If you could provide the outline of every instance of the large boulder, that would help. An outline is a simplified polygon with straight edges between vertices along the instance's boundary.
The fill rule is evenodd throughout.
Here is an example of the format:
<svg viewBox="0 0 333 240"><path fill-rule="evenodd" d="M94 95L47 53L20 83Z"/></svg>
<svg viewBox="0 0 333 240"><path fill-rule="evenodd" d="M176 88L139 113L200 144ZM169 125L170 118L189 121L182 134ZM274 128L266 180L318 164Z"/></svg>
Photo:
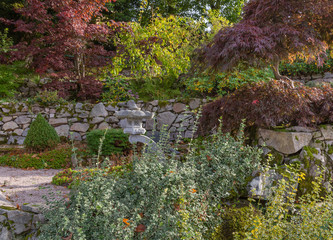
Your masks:
<svg viewBox="0 0 333 240"><path fill-rule="evenodd" d="M305 146L309 145L310 142L312 138L312 133L298 132L279 132L271 130L263 129L259 129L258 133L261 140L262 141L268 146L272 147L279 152L283 153L284 154L292 154L296 153L302 149Z"/></svg>

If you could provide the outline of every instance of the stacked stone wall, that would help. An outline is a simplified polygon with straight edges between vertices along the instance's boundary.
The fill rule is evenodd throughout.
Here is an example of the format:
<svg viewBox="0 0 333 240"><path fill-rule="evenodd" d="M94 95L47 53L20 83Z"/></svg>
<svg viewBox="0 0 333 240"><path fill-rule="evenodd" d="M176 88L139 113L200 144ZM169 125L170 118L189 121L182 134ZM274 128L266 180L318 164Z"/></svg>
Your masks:
<svg viewBox="0 0 333 240"><path fill-rule="evenodd" d="M0 103L0 144L23 144L25 138L31 123L38 113L41 113L55 129L60 137L70 137L76 140L85 140L87 132L96 129L119 128L123 125L125 120L120 120L115 116L115 112L121 109L120 107L104 103L93 104L85 103L78 103L74 104L70 103L61 105L43 107L39 105L32 105L23 102L19 103ZM155 125L158 132L165 124L173 140L179 131L185 139L193 136L193 127L195 119L195 112L203 104L208 101L204 99L193 99L185 103L174 100L162 101L157 100L145 103L139 100L137 105L145 111L150 111L155 113L155 119L144 122L144 127L147 131L147 135L151 134Z"/></svg>

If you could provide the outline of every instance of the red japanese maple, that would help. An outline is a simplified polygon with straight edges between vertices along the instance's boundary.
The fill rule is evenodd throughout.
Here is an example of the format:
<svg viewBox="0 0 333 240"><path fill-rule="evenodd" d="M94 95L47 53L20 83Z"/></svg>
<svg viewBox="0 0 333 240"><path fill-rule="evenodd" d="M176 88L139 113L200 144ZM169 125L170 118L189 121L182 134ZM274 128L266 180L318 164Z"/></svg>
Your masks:
<svg viewBox="0 0 333 240"><path fill-rule="evenodd" d="M279 73L278 67L281 60L294 57L298 54L311 59L319 56L320 60L328 45L332 45L333 33L333 0L250 0L243 10L244 11L243 18L240 22L232 27L221 29L210 43L202 47L198 52L198 56L196 60L196 65L200 70L208 69L214 71L225 71L230 70L240 62L247 63L251 65L255 65L263 63L270 64L273 69L276 79L284 78Z"/></svg>
<svg viewBox="0 0 333 240"><path fill-rule="evenodd" d="M25 59L29 59L33 68L40 72L45 72L51 68L55 71L74 70L80 78L85 78L86 66L91 67L103 65L109 60L110 52L106 51L102 45L97 43L106 42L110 29L106 24L98 22L98 18L101 10L107 10L103 5L112 0L27 0L24 8L17 10L22 16L22 20L14 21L0 19L3 21L16 26L16 31L25 32L27 37L14 47L17 51L12 52L12 60Z"/></svg>
<svg viewBox="0 0 333 240"><path fill-rule="evenodd" d="M61 96L69 95L69 91L76 92L76 96L83 99L92 98L97 98L102 90L102 86L100 82L95 80L90 76L86 76L87 69L102 66L107 64L111 61L112 52L108 51L103 47L102 43L106 42L111 32L111 27L119 26L120 23L112 22L108 25L99 21L101 15L100 10L108 10L104 7L105 3L116 0L27 0L25 7L17 11L23 16L21 20L13 21L4 19L0 19L2 21L15 26L17 31L25 33L25 38L18 44L12 47L18 50L11 52L11 60L26 60L38 73L53 72L52 77L57 79L61 78L66 80L60 81L56 80L47 87L53 90L58 90Z"/></svg>

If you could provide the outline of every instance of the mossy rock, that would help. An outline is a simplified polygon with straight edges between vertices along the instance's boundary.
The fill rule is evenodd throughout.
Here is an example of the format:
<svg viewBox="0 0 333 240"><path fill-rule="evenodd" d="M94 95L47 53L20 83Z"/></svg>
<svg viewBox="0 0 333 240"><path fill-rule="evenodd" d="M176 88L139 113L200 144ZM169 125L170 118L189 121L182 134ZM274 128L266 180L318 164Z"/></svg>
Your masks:
<svg viewBox="0 0 333 240"><path fill-rule="evenodd" d="M316 173L316 171L321 171L321 167L325 167L324 164L321 159L318 158L318 155L323 152L322 151L310 146L305 146L303 149L302 156L300 161L301 165L301 171L305 173L306 174L305 179L299 182L298 191L297 195L300 196L312 192L313 188L313 181L314 183L316 176L320 173ZM324 180L326 178L331 178L325 173L327 172L323 172L324 176ZM322 193L326 193L325 192L324 186L321 186Z"/></svg>
<svg viewBox="0 0 333 240"><path fill-rule="evenodd" d="M274 167L275 166L279 166L283 164L284 156L283 154L277 151L272 147L266 147L270 150L269 151L264 157L263 162L264 164L265 162L266 164L268 156L270 159L270 163L269 161L270 166Z"/></svg>

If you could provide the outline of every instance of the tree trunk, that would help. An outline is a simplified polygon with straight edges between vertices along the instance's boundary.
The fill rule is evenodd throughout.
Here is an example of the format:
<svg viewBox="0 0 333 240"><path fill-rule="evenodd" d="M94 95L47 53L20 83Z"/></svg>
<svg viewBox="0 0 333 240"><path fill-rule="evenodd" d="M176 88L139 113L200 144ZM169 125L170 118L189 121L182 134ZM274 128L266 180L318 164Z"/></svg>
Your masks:
<svg viewBox="0 0 333 240"><path fill-rule="evenodd" d="M271 67L273 71L274 76L276 80L281 80L282 78L282 77L279 72L279 67L280 61L276 60L278 61L274 61L271 66Z"/></svg>
<svg viewBox="0 0 333 240"><path fill-rule="evenodd" d="M274 76L276 80L291 80L288 77L284 76L281 75L279 71L279 68L280 60L276 60L272 63L271 67L273 71Z"/></svg>
<svg viewBox="0 0 333 240"><path fill-rule="evenodd" d="M85 67L84 58L83 54L75 54L74 65L75 63L75 69L77 74L80 80L81 79L85 77Z"/></svg>

